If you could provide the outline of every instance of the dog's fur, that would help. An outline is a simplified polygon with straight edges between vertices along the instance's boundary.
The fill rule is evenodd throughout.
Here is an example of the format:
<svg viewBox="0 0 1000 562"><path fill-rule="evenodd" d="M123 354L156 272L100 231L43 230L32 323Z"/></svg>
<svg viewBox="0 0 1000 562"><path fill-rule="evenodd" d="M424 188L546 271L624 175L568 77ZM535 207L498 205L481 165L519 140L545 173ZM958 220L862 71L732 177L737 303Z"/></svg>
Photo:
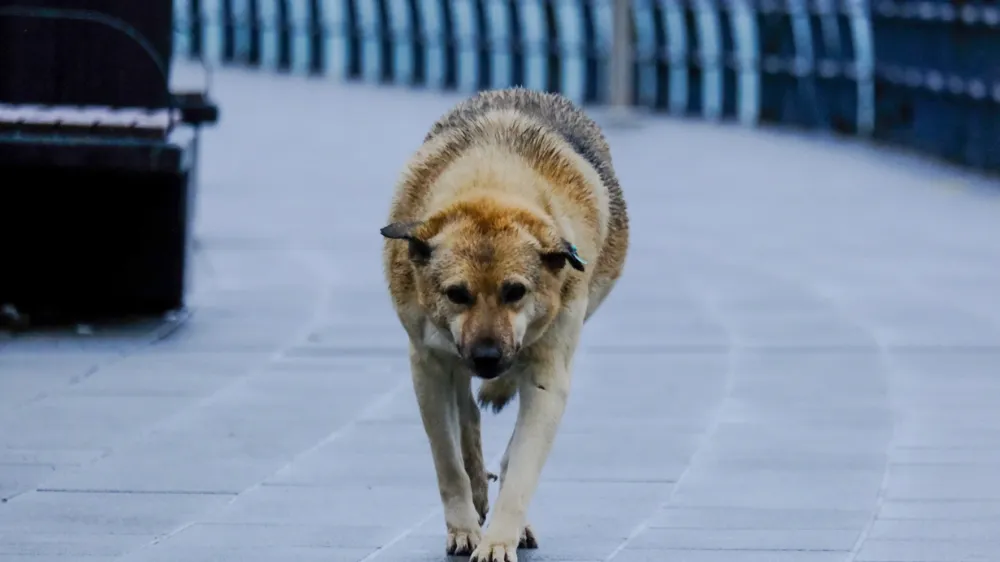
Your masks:
<svg viewBox="0 0 1000 562"><path fill-rule="evenodd" d="M474 562L516 562L516 548L538 546L524 518L563 414L570 387L571 367L581 328L613 288L623 269L628 243L628 221L624 199L612 166L610 150L598 126L563 96L516 88L480 93L456 106L435 124L407 166L394 194L388 226L383 228L385 275L396 311L409 337L413 383L435 464L448 532L447 552L472 555ZM479 412L471 391L471 378L477 374L486 377L477 396L481 405L499 411L516 396L521 400L516 425L501 463L500 491L490 526L482 532L488 509L488 477L482 455ZM483 346L489 347L500 375L469 363Z"/></svg>

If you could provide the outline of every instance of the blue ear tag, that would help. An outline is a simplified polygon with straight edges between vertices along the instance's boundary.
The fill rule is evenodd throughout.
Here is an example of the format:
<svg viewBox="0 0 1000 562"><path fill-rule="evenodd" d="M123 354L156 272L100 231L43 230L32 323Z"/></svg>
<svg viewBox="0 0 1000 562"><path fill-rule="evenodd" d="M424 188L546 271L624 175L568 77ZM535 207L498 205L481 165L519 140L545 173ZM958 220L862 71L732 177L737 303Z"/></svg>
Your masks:
<svg viewBox="0 0 1000 562"><path fill-rule="evenodd" d="M571 266L575 269L582 272L587 261L580 257L577 247L571 243L567 243L568 251L569 249L567 258Z"/></svg>

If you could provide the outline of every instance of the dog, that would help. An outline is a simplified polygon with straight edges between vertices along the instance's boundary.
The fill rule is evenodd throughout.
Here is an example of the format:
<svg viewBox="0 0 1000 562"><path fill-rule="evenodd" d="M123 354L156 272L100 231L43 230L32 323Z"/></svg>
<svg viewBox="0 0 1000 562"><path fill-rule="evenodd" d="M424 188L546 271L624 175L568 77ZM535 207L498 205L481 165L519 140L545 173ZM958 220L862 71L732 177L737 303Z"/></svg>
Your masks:
<svg viewBox="0 0 1000 562"><path fill-rule="evenodd" d="M383 263L392 304L408 336L412 381L433 458L447 529L447 554L470 555L473 562L517 562L517 548L537 548L537 541L525 515L555 438L570 392L572 364L582 327L609 294L622 274L629 241L627 208L612 165L610 149L598 125L569 100L561 95L517 88L481 92L455 106L434 124L402 172L393 195L388 224L380 230L384 240ZM483 530L489 508L487 495L490 476L483 461L479 407L500 411L516 396L520 404L516 424L501 462L498 495L489 527ZM472 378L482 379L477 401L472 392Z"/></svg>

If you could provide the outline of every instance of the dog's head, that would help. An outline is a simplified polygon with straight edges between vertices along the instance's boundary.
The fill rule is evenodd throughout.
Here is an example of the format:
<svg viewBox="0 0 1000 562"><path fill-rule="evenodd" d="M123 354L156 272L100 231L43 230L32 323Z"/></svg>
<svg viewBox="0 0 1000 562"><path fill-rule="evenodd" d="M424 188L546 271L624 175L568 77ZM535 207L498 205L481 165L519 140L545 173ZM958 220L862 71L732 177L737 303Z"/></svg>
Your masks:
<svg viewBox="0 0 1000 562"><path fill-rule="evenodd" d="M537 340L556 316L561 304L561 294L566 265L583 272L585 263L573 244L558 235L553 224L540 214L524 208L504 206L488 200L458 203L422 221L393 223L381 229L383 237L405 241L413 271L418 302L437 337L443 337L474 374L485 379L497 378L509 369L521 348Z"/></svg>

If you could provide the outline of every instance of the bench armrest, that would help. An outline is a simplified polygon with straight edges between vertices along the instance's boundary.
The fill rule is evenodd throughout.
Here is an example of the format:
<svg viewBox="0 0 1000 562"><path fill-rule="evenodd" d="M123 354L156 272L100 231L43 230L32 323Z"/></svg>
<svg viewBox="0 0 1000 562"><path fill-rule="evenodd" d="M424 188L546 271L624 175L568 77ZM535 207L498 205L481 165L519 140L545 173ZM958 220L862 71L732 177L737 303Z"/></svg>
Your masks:
<svg viewBox="0 0 1000 562"><path fill-rule="evenodd" d="M196 126L200 126L206 124L213 124L217 122L219 118L219 107L209 99L204 92L183 91L172 94L175 106L180 113L180 120L184 123Z"/></svg>

